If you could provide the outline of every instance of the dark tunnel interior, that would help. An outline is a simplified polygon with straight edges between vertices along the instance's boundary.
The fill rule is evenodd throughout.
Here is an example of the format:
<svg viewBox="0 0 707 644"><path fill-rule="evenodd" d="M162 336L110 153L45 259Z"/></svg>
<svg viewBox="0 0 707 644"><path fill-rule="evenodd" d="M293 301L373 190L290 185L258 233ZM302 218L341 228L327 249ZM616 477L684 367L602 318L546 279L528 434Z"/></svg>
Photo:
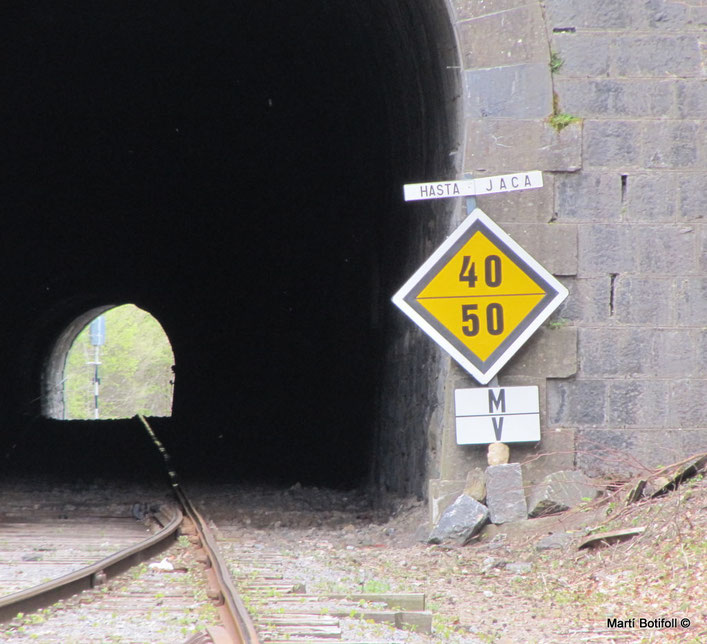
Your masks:
<svg viewBox="0 0 707 644"><path fill-rule="evenodd" d="M402 203L402 183L447 176L454 171L458 85L454 39L444 0L333 1L303 0L229 1L53 2L2 3L0 141L3 226L0 280L3 295L1 437L3 471L80 472L84 475L143 471L153 455L138 421L51 421L42 410L42 379L56 338L77 318L96 308L132 303L156 316L168 335L177 360L173 417L152 421L178 468L189 475L348 487L362 484L376 465L375 434L387 431L378 411L386 343L397 321L388 299L414 266L416 248L428 233L430 212Z"/></svg>

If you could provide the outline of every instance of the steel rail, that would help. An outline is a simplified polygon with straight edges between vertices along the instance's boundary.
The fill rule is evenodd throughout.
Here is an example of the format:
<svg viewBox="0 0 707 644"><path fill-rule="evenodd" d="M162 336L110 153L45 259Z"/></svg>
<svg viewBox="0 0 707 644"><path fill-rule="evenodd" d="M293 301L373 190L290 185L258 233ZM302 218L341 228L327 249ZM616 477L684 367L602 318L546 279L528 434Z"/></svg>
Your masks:
<svg viewBox="0 0 707 644"><path fill-rule="evenodd" d="M148 423L144 416L138 415L139 419L162 455L171 483L173 491L185 514L192 522L197 533L196 538L197 543L204 551L202 558L205 564L210 597L215 600L223 627L209 628L207 632L215 644L261 644L258 634L247 610L239 596L226 563L221 554L214 537L206 522L194 506L179 483L177 475L170 465L170 456Z"/></svg>
<svg viewBox="0 0 707 644"><path fill-rule="evenodd" d="M136 544L123 549L94 563L46 582L21 591L0 597L0 623L5 623L16 617L18 613L26 613L47 607L60 600L68 598L80 592L102 585L109 578L115 577L132 567L164 551L176 537L176 533L183 519L183 513L177 508L160 506L154 515L163 526L161 530Z"/></svg>

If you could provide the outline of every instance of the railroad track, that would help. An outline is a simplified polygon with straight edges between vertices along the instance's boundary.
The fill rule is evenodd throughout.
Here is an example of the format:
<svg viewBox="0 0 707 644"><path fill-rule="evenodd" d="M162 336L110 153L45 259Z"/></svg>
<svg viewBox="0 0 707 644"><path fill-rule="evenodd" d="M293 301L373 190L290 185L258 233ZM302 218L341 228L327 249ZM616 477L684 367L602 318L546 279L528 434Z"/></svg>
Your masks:
<svg viewBox="0 0 707 644"><path fill-rule="evenodd" d="M75 501L76 490L68 490L28 507L28 498L36 500L36 488L31 487L15 506L5 498L0 526L0 637L27 636L46 643L126 641L134 642L187 642L191 644L260 644L344 642L374 644L380 641L356 631L360 624L374 622L424 633L431 631L431 615L424 611L423 595L338 594L307 591L306 585L292 571L287 555L240 541L227 525L211 529L177 481L165 451L144 418L140 418L165 459L177 504L165 496L149 502L134 502L135 492L120 502L114 497L82 504ZM149 630L145 619L141 630L141 616L157 613L164 617L149 623L174 625ZM71 620L85 621L87 628L75 635ZM73 608L80 612L72 619Z"/></svg>

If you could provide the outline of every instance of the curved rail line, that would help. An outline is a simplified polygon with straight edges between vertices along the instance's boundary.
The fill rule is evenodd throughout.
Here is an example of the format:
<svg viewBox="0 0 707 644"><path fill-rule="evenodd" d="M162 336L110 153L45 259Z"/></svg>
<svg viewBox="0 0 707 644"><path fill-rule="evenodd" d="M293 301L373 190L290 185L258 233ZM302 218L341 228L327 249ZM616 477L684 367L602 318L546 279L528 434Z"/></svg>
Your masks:
<svg viewBox="0 0 707 644"><path fill-rule="evenodd" d="M183 520L183 513L177 508L161 506L153 516L163 526L161 530L140 542L117 552L92 564L52 580L0 598L0 623L10 621L19 613L28 613L45 607L80 592L103 584L108 579L116 576L163 551L170 543Z"/></svg>
<svg viewBox="0 0 707 644"><path fill-rule="evenodd" d="M118 575L165 550L176 537L177 530L181 527L182 534L188 535L192 544L203 551L196 556L204 563L208 587L208 595L216 605L222 625L207 628L205 633L200 633L187 640L187 644L260 644L260 640L249 614L238 593L230 575L228 567L216 544L216 540L205 521L179 485L176 474L171 468L169 456L143 416L138 416L163 457L172 485L172 489L181 508L161 506L152 515L162 526L161 530L140 542L117 552L92 564L47 582L0 598L0 623L10 621L20 613L29 613L105 583L107 579Z"/></svg>

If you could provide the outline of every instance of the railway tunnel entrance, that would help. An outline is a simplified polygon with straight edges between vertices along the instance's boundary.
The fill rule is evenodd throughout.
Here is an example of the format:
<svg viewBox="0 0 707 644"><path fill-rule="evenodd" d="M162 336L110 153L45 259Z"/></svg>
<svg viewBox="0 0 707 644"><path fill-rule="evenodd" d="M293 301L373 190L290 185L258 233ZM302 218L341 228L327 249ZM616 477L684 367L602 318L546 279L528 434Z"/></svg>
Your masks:
<svg viewBox="0 0 707 644"><path fill-rule="evenodd" d="M140 426L133 420L111 421L105 444L95 437L87 442L83 422L69 421L68 431L46 416L41 381L60 331L106 302L131 302L151 312L165 326L179 363L171 418L156 422L160 435L182 470L198 475L350 486L375 478L380 486L399 493L421 492L425 475L427 425L435 386L436 354L401 319L388 300L418 262L449 229L447 205L403 205L402 183L454 175L461 161L457 120L461 98L456 41L445 0L333 1L203 2L94 3L86 1L13 3L3 20L1 143L5 180L3 206L14 222L4 232L0 277L6 306L3 324L3 411L9 420L1 435L7 468L52 467L63 444L70 452L61 468L83 467L105 453L129 463L141 447Z"/></svg>

